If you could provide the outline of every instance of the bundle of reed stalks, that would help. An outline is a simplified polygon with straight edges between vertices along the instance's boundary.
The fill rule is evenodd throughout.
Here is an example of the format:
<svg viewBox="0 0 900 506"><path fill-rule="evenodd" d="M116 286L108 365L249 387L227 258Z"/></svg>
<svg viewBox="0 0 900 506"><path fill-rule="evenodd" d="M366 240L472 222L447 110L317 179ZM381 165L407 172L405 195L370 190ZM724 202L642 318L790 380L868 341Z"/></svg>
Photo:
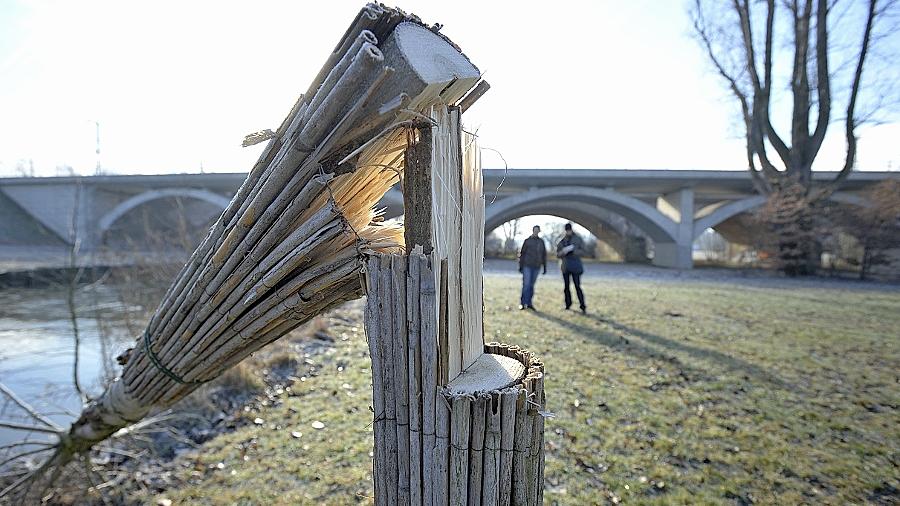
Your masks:
<svg viewBox="0 0 900 506"><path fill-rule="evenodd" d="M425 113L435 104L455 104L480 81L479 72L454 44L414 16L373 3L362 8L306 92L297 101L278 129L248 136L244 143L269 142L237 193L175 279L127 358L121 376L89 404L69 429L56 432L59 442L41 465L0 493L28 494L39 477L56 474L72 458L120 430L179 401L202 384L217 377L249 355L335 305L364 295L359 273L368 253L391 253L403 249L403 228L383 223L375 206L388 190L401 179L410 128L431 120Z"/></svg>
<svg viewBox="0 0 900 506"><path fill-rule="evenodd" d="M459 349L446 350L438 338L442 324L434 307L442 289L435 285L435 255L423 255L420 248L411 253L371 254L367 267L367 290L366 321L373 375L374 488L376 505L519 505L534 506L542 504L544 467L543 437L546 402L544 391L544 364L534 354L515 345L493 342L482 344L482 353L449 383L440 378L445 356Z"/></svg>

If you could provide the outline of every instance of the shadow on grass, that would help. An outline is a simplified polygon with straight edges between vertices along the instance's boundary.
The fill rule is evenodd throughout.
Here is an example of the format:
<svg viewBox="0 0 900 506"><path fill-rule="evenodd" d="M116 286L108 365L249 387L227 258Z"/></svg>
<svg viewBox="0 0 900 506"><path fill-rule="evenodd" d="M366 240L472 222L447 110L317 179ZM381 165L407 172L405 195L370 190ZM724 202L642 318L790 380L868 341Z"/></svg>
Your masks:
<svg viewBox="0 0 900 506"><path fill-rule="evenodd" d="M551 321L612 348L627 348L629 353L636 354L641 358L669 358L655 348L629 340L622 334L638 338L645 342L676 352L687 354L694 358L708 362L712 365L722 367L745 376L761 381L782 389L795 391L793 386L763 368L721 352L678 342L665 337L628 326L611 319L592 314L584 316L573 313L573 319L588 318L607 325L621 334L617 335L545 313L535 312L536 316ZM688 367L679 360L679 364L683 369L690 370L692 376L699 378L708 377L709 369L699 369Z"/></svg>

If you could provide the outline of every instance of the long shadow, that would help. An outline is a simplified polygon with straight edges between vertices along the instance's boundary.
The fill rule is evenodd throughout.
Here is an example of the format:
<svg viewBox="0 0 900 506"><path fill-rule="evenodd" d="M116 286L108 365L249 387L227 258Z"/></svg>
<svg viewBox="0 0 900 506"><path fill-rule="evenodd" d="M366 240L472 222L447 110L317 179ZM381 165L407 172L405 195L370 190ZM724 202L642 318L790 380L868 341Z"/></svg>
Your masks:
<svg viewBox="0 0 900 506"><path fill-rule="evenodd" d="M575 334L586 336L611 350L619 350L634 357L645 360L660 360L670 362L676 362L678 366L691 380L710 379L709 371L692 367L684 363L676 357L670 356L659 350L619 335L583 325L570 320L560 318L541 312L536 312L535 315L555 323L570 330ZM574 318L584 318L581 316L574 316Z"/></svg>
<svg viewBox="0 0 900 506"><path fill-rule="evenodd" d="M683 343L622 324L611 319L591 314L584 316L573 314L573 318L590 318L605 324L619 332L673 351L677 351L759 380L779 388L794 391L795 387L761 367L724 353ZM612 348L627 348L629 353L636 354L641 358L668 358L657 349L642 344L621 335L609 334L581 324L538 311L535 315L570 329L579 334L590 338ZM680 368L691 371L692 376L701 377L709 377L709 369L701 370L687 366L679 361Z"/></svg>

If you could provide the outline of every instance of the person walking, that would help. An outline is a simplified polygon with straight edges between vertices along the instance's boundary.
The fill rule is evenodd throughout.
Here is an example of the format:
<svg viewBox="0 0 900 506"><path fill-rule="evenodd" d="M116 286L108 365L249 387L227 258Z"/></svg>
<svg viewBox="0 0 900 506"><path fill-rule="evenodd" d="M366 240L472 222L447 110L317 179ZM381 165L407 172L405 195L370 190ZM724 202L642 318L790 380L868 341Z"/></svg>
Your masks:
<svg viewBox="0 0 900 506"><path fill-rule="evenodd" d="M580 278L584 271L584 268L580 257L585 255L584 244L582 240L578 235L574 233L571 222L564 225L565 236L557 243L557 256L560 260L560 265L564 281L564 295L565 309L570 310L572 303L572 298L570 290L570 279L574 284L580 307L582 313L586 313L586 307L584 295L581 287Z"/></svg>
<svg viewBox="0 0 900 506"><path fill-rule="evenodd" d="M536 310L532 302L534 287L541 267L546 275L546 258L547 256L545 242L540 237L540 227L534 225L532 235L523 242L519 256L519 271L523 276L523 282L519 310L527 309Z"/></svg>

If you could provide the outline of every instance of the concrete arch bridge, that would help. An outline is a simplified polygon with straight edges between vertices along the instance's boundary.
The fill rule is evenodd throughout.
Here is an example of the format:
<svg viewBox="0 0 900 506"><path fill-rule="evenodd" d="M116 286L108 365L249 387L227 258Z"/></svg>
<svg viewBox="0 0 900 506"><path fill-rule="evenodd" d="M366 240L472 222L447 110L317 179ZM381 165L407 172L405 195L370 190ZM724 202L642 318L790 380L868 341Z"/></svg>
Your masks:
<svg viewBox="0 0 900 506"><path fill-rule="evenodd" d="M741 236L734 226L734 219L760 206L764 200L754 192L747 171L594 170L534 169L489 170L485 170L486 226L487 233L507 221L529 215L550 214L579 223L601 240L610 242L636 230L654 242L654 265L676 268L690 268L693 241L708 228L719 229L728 238ZM151 247L142 228L158 227L177 220L180 231L201 231L220 213L244 179L245 173L146 175L35 178L0 178L0 261L46 258L48 264L65 257L74 244L84 263L102 263L110 260L103 255L130 248ZM865 187L887 178L900 179L900 172L854 172L833 199L846 203L863 204ZM402 215L402 196L395 188L383 200L389 218ZM831 173L816 173L813 180L825 182L834 177ZM139 241L122 241L123 237L139 237ZM161 236L172 235L163 230Z"/></svg>

